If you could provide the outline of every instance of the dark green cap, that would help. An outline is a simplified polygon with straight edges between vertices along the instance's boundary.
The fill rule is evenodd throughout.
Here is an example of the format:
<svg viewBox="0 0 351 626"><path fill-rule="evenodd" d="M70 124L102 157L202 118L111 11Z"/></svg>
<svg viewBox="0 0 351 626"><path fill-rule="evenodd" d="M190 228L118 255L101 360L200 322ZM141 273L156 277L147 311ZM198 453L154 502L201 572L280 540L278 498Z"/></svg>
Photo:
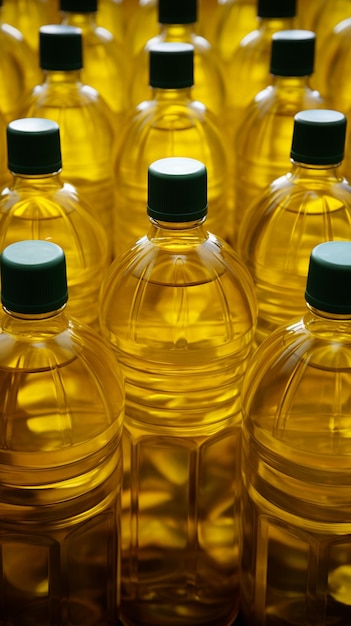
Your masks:
<svg viewBox="0 0 351 626"><path fill-rule="evenodd" d="M60 0L60 11L70 12L83 13L96 12L98 4L97 0Z"/></svg>
<svg viewBox="0 0 351 626"><path fill-rule="evenodd" d="M333 110L324 109L318 110L311 110L301 111L295 115L292 143L290 155L293 160L302 163L318 165L331 165L340 163L343 160L344 154L347 118L340 112Z"/></svg>
<svg viewBox="0 0 351 626"><path fill-rule="evenodd" d="M258 8L257 13L258 17L273 18L295 17L296 13L296 0L258 0Z"/></svg>
<svg viewBox="0 0 351 626"><path fill-rule="evenodd" d="M162 24L182 24L193 23L197 21L197 0L158 0L158 21Z"/></svg>
<svg viewBox="0 0 351 626"><path fill-rule="evenodd" d="M194 83L194 48L192 44L177 42L161 42L151 46L149 51L150 73L150 79L149 83L151 87L165 89L177 89L191 87Z"/></svg>
<svg viewBox="0 0 351 626"><path fill-rule="evenodd" d="M200 219L206 216L207 212L207 171L205 166L199 161L191 158L171 157L158 160L151 164L148 170L148 197L147 212L149 216L157 220L169 222L186 222Z"/></svg>
<svg viewBox="0 0 351 626"><path fill-rule="evenodd" d="M40 240L26 240L14 243L5 248L2 253L0 259L1 287L1 300L4 307L10 311L25 314L37 314L46 313L60 309L68 300L65 256L62 249L52 242Z"/></svg>
<svg viewBox="0 0 351 626"><path fill-rule="evenodd" d="M312 74L314 69L315 43L316 36L312 31L295 29L297 30L284 30L273 34L272 39L270 73L274 75L283 76L308 76Z"/></svg>
<svg viewBox="0 0 351 626"><path fill-rule="evenodd" d="M55 122L47 119L37 118L25 118L11 121L7 127L7 141L8 167L10 171L18 174L31 175L40 175L52 173L59 171L62 167L60 137L59 125Z"/></svg>
<svg viewBox="0 0 351 626"><path fill-rule="evenodd" d="M58 25L48 25L40 27L39 32L40 62L41 69L55 71L67 71L78 70L83 67L82 34L81 29L70 25L56 24Z"/></svg>
<svg viewBox="0 0 351 626"><path fill-rule="evenodd" d="M329 241L317 245L312 251L310 259L305 296L306 302L311 306L323 312L348 315L351 314L351 241Z"/></svg>

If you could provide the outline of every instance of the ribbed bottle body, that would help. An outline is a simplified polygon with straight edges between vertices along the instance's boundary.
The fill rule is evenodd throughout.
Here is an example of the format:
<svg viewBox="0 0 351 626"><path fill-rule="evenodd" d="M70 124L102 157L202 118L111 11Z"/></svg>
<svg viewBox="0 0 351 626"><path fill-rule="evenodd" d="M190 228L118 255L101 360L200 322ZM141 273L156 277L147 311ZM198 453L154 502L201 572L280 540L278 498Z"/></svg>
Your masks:
<svg viewBox="0 0 351 626"><path fill-rule="evenodd" d="M119 538L120 502L122 478L122 461L121 438L123 410L123 385L112 354L105 348L96 334L67 322L63 313L32 321L6 315L1 318L0 344L1 430L0 434L1 480L0 516L1 540L1 622L4 626L19 625L53 626L115 624L118 618L120 546Z"/></svg>
<svg viewBox="0 0 351 626"><path fill-rule="evenodd" d="M122 617L126 624L175 624L184 618L188 624L229 625L238 613L237 579L240 435L241 414L240 397L241 382L250 354L255 316L255 303L251 278L230 247L203 233L200 244L190 230L187 238L174 236L171 242L159 232L158 242L143 237L119 262L115 261L103 287L101 302L101 324L103 333L113 346L124 373L126 384L126 415L124 441L124 480L122 582Z"/></svg>
<svg viewBox="0 0 351 626"><path fill-rule="evenodd" d="M350 504L351 466L349 392L351 369L350 321L325 319L308 312L301 321L276 332L257 352L248 369L243 392L244 417L242 451L242 476L243 484L241 524L242 530L241 575L242 608L245 621L249 626L276 625L292 626L301 623L311 626L323 626L330 624L345 626L351 619L348 581L350 577Z"/></svg>
<svg viewBox="0 0 351 626"><path fill-rule="evenodd" d="M114 237L114 251L115 255L124 250L147 231L149 222L146 213L147 191L147 171L150 164L157 159L169 157L190 157L205 163L208 173L208 197L209 209L207 221L208 227L217 235L226 238L230 218L228 205L227 156L222 137L215 120L202 104L180 96L175 98L170 89L170 96L142 103L129 118L120 144L116 161L115 177L116 185L116 203Z"/></svg>
<svg viewBox="0 0 351 626"><path fill-rule="evenodd" d="M254 279L259 305L258 323L255 341L259 343L278 326L287 322L294 317L303 314L305 309L304 292L310 254L313 247L324 241L351 239L350 215L351 205L351 188L347 181L339 176L335 168L314 167L306 168L296 165L290 173L275 180L267 189L260 199L251 205L239 232L238 252L248 267Z"/></svg>
<svg viewBox="0 0 351 626"><path fill-rule="evenodd" d="M63 167L62 178L76 187L90 206L93 213L105 228L110 242L113 218L114 196L114 187L112 177L114 149L114 135L110 111L95 89L81 83L75 72L69 72L68 78L64 72L52 72L45 82L35 88L30 97L26 111L26 117L41 117L55 121L59 125L60 131Z"/></svg>
<svg viewBox="0 0 351 626"><path fill-rule="evenodd" d="M67 264L67 277L69 293L68 311L75 319L98 327L98 310L97 303L100 287L110 261L107 237L102 226L90 213L90 207L83 202L72 185L61 182L58 175L38 177L16 177L10 186L0 190L0 250L15 242L30 239L40 239L54 242L64 250Z"/></svg>
<svg viewBox="0 0 351 626"><path fill-rule="evenodd" d="M234 191L235 232L236 236L246 211L248 211L251 203L259 198L270 183L290 170L291 166L290 155L294 124L294 117L299 111L322 108L326 105L318 91L312 90L306 77L292 77L277 77L273 80L273 84L260 91L248 107L242 118L242 123L237 132L234 145L234 151L235 173L233 183Z"/></svg>

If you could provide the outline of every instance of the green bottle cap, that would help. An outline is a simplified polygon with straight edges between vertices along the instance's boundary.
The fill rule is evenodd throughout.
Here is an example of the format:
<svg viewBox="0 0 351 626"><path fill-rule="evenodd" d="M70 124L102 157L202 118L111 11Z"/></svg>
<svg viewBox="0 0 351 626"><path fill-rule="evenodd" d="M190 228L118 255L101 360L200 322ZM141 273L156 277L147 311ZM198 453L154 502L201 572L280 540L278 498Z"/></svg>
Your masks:
<svg viewBox="0 0 351 626"><path fill-rule="evenodd" d="M158 21L162 24L182 24L195 23L197 20L197 0L159 0L158 5Z"/></svg>
<svg viewBox="0 0 351 626"><path fill-rule="evenodd" d="M284 30L273 34L271 52L270 73L279 76L308 76L312 74L314 69L315 45L316 36L312 31L295 29L297 30Z"/></svg>
<svg viewBox="0 0 351 626"><path fill-rule="evenodd" d="M55 71L65 71L80 70L83 66L82 37L82 33L81 29L73 26L60 24L48 25L40 27L39 32L40 64L41 69Z"/></svg>
<svg viewBox="0 0 351 626"><path fill-rule="evenodd" d="M307 303L311 306L323 312L348 315L351 314L351 241L330 241L319 244L313 249L311 254L306 287L305 298Z"/></svg>
<svg viewBox="0 0 351 626"><path fill-rule="evenodd" d="M302 163L317 165L331 165L340 163L343 159L344 153L346 130L347 121L345 115L338 111L325 109L319 110L311 110L301 111L295 115L291 150L290 155L293 160Z"/></svg>
<svg viewBox="0 0 351 626"><path fill-rule="evenodd" d="M151 46L149 51L150 73L150 86L154 88L169 89L177 89L191 87L194 83L194 48L192 44L177 42L161 42Z"/></svg>
<svg viewBox="0 0 351 626"><path fill-rule="evenodd" d="M36 118L26 118L11 121L7 127L7 143L8 167L10 171L17 174L32 175L40 175L52 173L59 171L62 167L60 139L60 133L58 124L51 120Z"/></svg>
<svg viewBox="0 0 351 626"><path fill-rule="evenodd" d="M191 158L171 157L158 160L151 164L148 170L148 195L147 212L149 216L159 221L172 222L185 222L198 220L206 216L207 212L207 171L205 166L199 161Z"/></svg>
<svg viewBox="0 0 351 626"><path fill-rule="evenodd" d="M258 17L272 18L276 18L295 17L296 13L296 0L258 0L258 6L257 13Z"/></svg>
<svg viewBox="0 0 351 626"><path fill-rule="evenodd" d="M5 248L2 253L0 259L1 289L2 289L1 298L2 303L7 310L17 313L26 314L37 314L46 313L57 310L65 304L68 300L65 256L63 250L57 245L51 242L39 240L26 240L14 243Z"/></svg>
<svg viewBox="0 0 351 626"><path fill-rule="evenodd" d="M97 12L97 8L98 4L97 0L60 0L60 10L62 11L69 12L84 13Z"/></svg>

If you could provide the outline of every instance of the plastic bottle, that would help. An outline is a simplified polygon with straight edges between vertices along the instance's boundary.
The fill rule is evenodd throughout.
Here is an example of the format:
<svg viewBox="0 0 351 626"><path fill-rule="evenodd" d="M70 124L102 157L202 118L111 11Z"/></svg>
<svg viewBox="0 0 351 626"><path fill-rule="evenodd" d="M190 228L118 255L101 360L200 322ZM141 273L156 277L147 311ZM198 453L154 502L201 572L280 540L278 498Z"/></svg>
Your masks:
<svg viewBox="0 0 351 626"><path fill-rule="evenodd" d="M229 221L227 165L227 157L222 136L216 120L206 108L204 104L192 99L194 49L192 44L163 42L153 46L150 50L150 84L153 89L152 99L142 102L131 114L125 125L125 130L120 142L116 163L115 177L116 183L116 203L114 245L114 252L116 257L121 250L128 248L133 241L144 234L147 223L145 208L147 197L147 173L150 163L164 157L182 156L194 158L206 163L209 181L208 195L210 204L209 227L215 233L225 238Z"/></svg>
<svg viewBox="0 0 351 626"><path fill-rule="evenodd" d="M97 301L102 280L110 261L107 239L104 229L90 213L90 207L84 202L75 188L61 179L60 174L62 165L59 126L54 122L46 119L26 118L11 122L7 129L8 160L9 170L13 173L12 182L0 191L0 251L12 243L25 239L40 239L54 242L64 249L67 260L67 274L70 297L68 308L70 314L80 320L98 327L98 316Z"/></svg>
<svg viewBox="0 0 351 626"><path fill-rule="evenodd" d="M13 119L22 115L25 98L28 96L31 90L39 79L40 75L36 57L24 38L23 34L17 29L7 23L4 18L3 9L3 0L0 0L0 54L1 58L0 69L0 111L5 119L5 124Z"/></svg>
<svg viewBox="0 0 351 626"><path fill-rule="evenodd" d="M122 460L121 437L124 402L123 384L120 370L112 352L99 335L88 327L75 322L66 315L67 286L63 250L52 242L28 240L14 243L6 248L1 254L1 276L3 313L0 319L0 383L1 469L0 473L1 589L1 621L4 626L97 626L116 623L118 618L119 563L120 557L120 498L122 479Z"/></svg>
<svg viewBox="0 0 351 626"><path fill-rule="evenodd" d="M235 226L233 230L233 244L246 210L251 204L273 180L286 173L291 168L290 152L294 123L294 117L299 111L327 107L325 102L317 90L312 90L310 81L314 68L315 34L310 31L294 29L296 30L281 31L272 35L270 70L272 77L271 84L257 94L242 116L242 123L236 134L234 149L235 170L234 185Z"/></svg>
<svg viewBox="0 0 351 626"><path fill-rule="evenodd" d="M116 40L118 42L124 46L126 43L125 31L126 27L126 11L125 7L126 3L124 0L99 0L97 16L96 17L98 25L108 29L112 33Z"/></svg>
<svg viewBox="0 0 351 626"><path fill-rule="evenodd" d="M350 17L351 13L350 0L324 0L324 3L319 12L315 21L314 29L317 36L316 63L316 73L314 79L314 84L325 97L326 95L326 73L325 68L328 64L330 45L333 43L329 40L333 37L333 29L342 21Z"/></svg>
<svg viewBox="0 0 351 626"><path fill-rule="evenodd" d="M249 357L256 316L253 280L230 246L207 231L203 222L207 213L206 167L195 159L167 158L155 162L148 169L148 212L151 222L149 232L111 265L101 290L100 307L101 332L112 345L123 370L126 386L124 453L124 485L121 613L123 624L166 626L181 624L230 625L238 612L237 580L238 474L241 413L239 397L241 382Z"/></svg>
<svg viewBox="0 0 351 626"><path fill-rule="evenodd" d="M112 246L112 228L114 205L113 160L115 152L115 140L110 111L104 101L93 87L83 84L80 79L80 73L83 65L82 54L82 33L80 29L72 26L59 24L40 27L40 65L44 72L43 82L34 88L26 106L26 117L42 117L56 121L59 125L60 129L64 179L74 185L90 205L96 216L105 228Z"/></svg>
<svg viewBox="0 0 351 626"><path fill-rule="evenodd" d="M306 303L304 316L275 331L256 352L249 365L243 385L243 409L244 413L242 455L243 494L242 499L241 602L247 626L294 626L299 623L305 626L346 626L351 620L349 584L351 567L350 520L351 457L349 401L351 378L351 241L333 241L320 244L312 250L305 295Z"/></svg>
<svg viewBox="0 0 351 626"><path fill-rule="evenodd" d="M157 6L157 0L139 0L136 6L131 4L131 6L127 8L127 46L130 56L133 57L141 52L147 41L158 34L159 28L157 17L158 11Z"/></svg>
<svg viewBox="0 0 351 626"><path fill-rule="evenodd" d="M44 25L59 22L58 0L6 0L4 1L3 6L3 21L19 30L28 44L35 54L35 59L37 60L39 41L38 32L40 27Z"/></svg>
<svg viewBox="0 0 351 626"><path fill-rule="evenodd" d="M221 3L222 9L219 16L214 38L213 45L218 52L223 63L228 63L243 38L257 28L257 0L228 0Z"/></svg>
<svg viewBox="0 0 351 626"><path fill-rule="evenodd" d="M104 99L114 115L114 125L117 131L124 118L128 106L127 87L127 78L128 72L126 55L123 46L119 44L108 29L97 25L98 0L60 0L61 18L61 24L73 26L80 28L83 36L83 57L84 63L81 73L82 82L95 88Z"/></svg>
<svg viewBox="0 0 351 626"><path fill-rule="evenodd" d="M342 21L335 26L326 40L323 48L320 52L320 58L323 66L319 68L319 74L318 79L321 84L330 107L342 111L347 116L351 108L351 83L349 77L350 49L351 31L351 4L350 6L350 17Z"/></svg>
<svg viewBox="0 0 351 626"><path fill-rule="evenodd" d="M319 15L322 10L326 0L297 0L297 21L300 28L307 29L314 31Z"/></svg>
<svg viewBox="0 0 351 626"><path fill-rule="evenodd" d="M142 52L136 56L133 64L131 86L131 101L135 106L151 97L151 89L149 85L149 51L154 45L165 41L191 43L194 47L194 80L193 97L206 105L206 107L219 116L223 112L225 105L225 86L219 59L215 51L207 40L196 33L197 11L197 0L158 0L158 21L160 25L160 33L148 41L144 47Z"/></svg>
<svg viewBox="0 0 351 626"><path fill-rule="evenodd" d="M246 35L234 52L226 68L227 101L226 122L227 130L230 140L235 136L236 129L241 125L241 118L247 107L257 93L266 87L270 82L270 76L269 72L272 34L281 30L288 30L295 27L294 19L296 14L296 0L257 0L257 28Z"/></svg>
<svg viewBox="0 0 351 626"><path fill-rule="evenodd" d="M238 252L249 270L255 282L259 307L257 331L255 340L258 344L278 326L287 323L289 319L303 314L304 308L303 292L307 274L310 252L315 245L328 240L351 240L351 184L341 176L339 166L343 159L346 123L345 115L332 110L312 110L299 112L295 117L291 149L292 165L286 174L272 182L246 213L239 232L238 243Z"/></svg>

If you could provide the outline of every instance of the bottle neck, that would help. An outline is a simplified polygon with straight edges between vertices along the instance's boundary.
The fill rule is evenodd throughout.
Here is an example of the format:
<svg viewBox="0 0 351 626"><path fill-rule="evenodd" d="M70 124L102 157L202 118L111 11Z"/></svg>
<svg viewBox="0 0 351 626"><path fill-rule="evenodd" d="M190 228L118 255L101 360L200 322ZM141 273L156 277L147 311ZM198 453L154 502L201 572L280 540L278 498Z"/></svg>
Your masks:
<svg viewBox="0 0 351 626"><path fill-rule="evenodd" d="M343 176L339 173L338 169L341 163L335 163L328 165L317 165L298 162L292 159L292 168L290 174L292 181L298 178L300 183L305 179L309 181L313 179L315 184L322 183L324 185L328 182L332 184L343 181Z"/></svg>
<svg viewBox="0 0 351 626"><path fill-rule="evenodd" d="M188 24L160 24L160 36L162 40L170 42L190 42L195 30L195 23Z"/></svg>
<svg viewBox="0 0 351 626"><path fill-rule="evenodd" d="M84 32L96 29L96 12L83 13L67 12L65 11L61 13L61 23L65 25L74 26L80 28Z"/></svg>
<svg viewBox="0 0 351 626"><path fill-rule="evenodd" d="M200 219L187 222L166 222L149 217L151 225L148 234L148 239L155 244L173 248L179 246L197 245L202 242L208 239L208 233L204 226L206 215Z"/></svg>
<svg viewBox="0 0 351 626"><path fill-rule="evenodd" d="M25 174L20 174L15 172L11 172L13 176L13 180L12 189L16 190L21 189L35 190L42 193L46 192L50 189L55 188L61 188L63 184L60 176L61 170L59 170L54 172L46 174L39 175Z"/></svg>
<svg viewBox="0 0 351 626"><path fill-rule="evenodd" d="M271 84L278 90L295 90L304 89L309 87L310 79L310 75L296 76L291 76L271 75L272 79Z"/></svg>
<svg viewBox="0 0 351 626"><path fill-rule="evenodd" d="M3 315L1 321L1 328L2 332L8 333L14 338L22 339L27 337L32 341L36 339L39 341L64 332L68 326L68 320L66 316L66 303L61 307L46 313L24 314L9 310L3 306Z"/></svg>
<svg viewBox="0 0 351 626"><path fill-rule="evenodd" d="M153 100L165 102L169 103L176 102L186 102L192 99L192 87L188 87L175 89L168 88L152 87L152 92L151 96Z"/></svg>
<svg viewBox="0 0 351 626"><path fill-rule="evenodd" d="M72 84L72 85L81 83L81 70L44 70L44 82L49 85L68 84Z"/></svg>
<svg viewBox="0 0 351 626"><path fill-rule="evenodd" d="M270 33L274 33L283 30L289 30L294 28L295 22L295 17L258 17L258 29L263 32Z"/></svg>

